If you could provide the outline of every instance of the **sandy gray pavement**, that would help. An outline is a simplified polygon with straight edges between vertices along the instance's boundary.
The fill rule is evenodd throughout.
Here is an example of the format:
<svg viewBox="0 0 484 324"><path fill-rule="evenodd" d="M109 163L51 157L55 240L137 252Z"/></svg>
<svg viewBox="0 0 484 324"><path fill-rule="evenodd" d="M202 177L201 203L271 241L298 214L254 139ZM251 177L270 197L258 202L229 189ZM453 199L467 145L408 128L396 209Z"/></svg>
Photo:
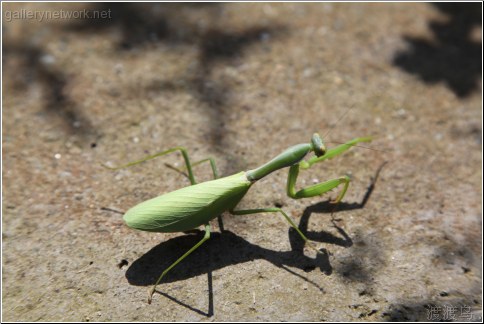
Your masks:
<svg viewBox="0 0 484 324"><path fill-rule="evenodd" d="M5 321L305 321L480 320L482 307L482 159L481 4L453 5L413 3L334 4L330 3L254 4L55 4L3 3L3 127L2 316ZM164 164L182 165L181 157L176 154L114 173L101 167L100 162L119 164L178 145L186 146L195 161L210 156L216 159L222 176L259 166L289 146L308 141L313 132L328 133L328 147L355 137L372 135L376 140L366 145L379 151L357 148L300 174L299 187L350 173L353 180L344 200L332 216L329 201L336 193L295 201L285 196L286 169L276 172L255 185L240 205L245 208L282 206L325 254L320 256L303 245L282 217L270 214L239 216L223 215L223 234L215 221L212 239L169 274L150 306L146 302L147 290L163 269L198 240L199 235L147 233L130 229L123 224L121 212L148 198L188 185L188 180ZM111 19L6 19L6 11L20 15L23 10L69 12L86 9L110 12ZM208 164L195 169L200 182L212 178ZM339 117L352 106L352 110L335 125Z"/></svg>

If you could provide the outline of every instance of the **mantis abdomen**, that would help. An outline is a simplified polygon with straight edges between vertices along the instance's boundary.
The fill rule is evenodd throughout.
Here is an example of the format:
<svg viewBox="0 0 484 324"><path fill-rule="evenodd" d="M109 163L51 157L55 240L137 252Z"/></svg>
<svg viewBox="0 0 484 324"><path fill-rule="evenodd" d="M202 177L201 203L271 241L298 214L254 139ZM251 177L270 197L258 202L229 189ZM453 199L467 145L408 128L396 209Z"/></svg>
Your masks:
<svg viewBox="0 0 484 324"><path fill-rule="evenodd" d="M156 232L177 232L190 230L207 223L225 211L230 210L236 206L249 189L252 183L247 178L245 172L239 172L239 173L226 177L182 188L143 202L128 210L123 218L128 226L140 230Z"/></svg>

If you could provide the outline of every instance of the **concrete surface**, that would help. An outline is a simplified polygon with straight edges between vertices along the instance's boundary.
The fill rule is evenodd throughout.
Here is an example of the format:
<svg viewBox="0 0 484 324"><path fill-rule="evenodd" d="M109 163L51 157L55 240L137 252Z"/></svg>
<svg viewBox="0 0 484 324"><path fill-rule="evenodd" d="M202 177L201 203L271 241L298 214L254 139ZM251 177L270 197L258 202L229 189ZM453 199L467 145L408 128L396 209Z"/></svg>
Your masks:
<svg viewBox="0 0 484 324"><path fill-rule="evenodd" d="M482 305L482 159L481 4L448 5L419 3L345 4L318 3L306 4L53 4L7 3L3 5L3 97L2 316L5 321L309 321L480 320ZM139 232L123 225L121 213L142 200L188 185L187 179L164 164L181 165L181 156L174 154L145 164L114 172L101 168L100 163L120 164L179 144L187 147L194 161L213 155L223 176L260 165L291 145L308 141L315 130L325 135L329 147L358 136L376 136L369 149L358 148L300 174L299 187L350 173L353 180L348 193L333 215L328 200L337 193L296 201L285 197L286 170L278 171L254 186L240 206L244 208L282 206L324 253L318 256L295 236L281 216L267 214L242 216L224 215L222 235L215 220L213 238L166 277L151 305L146 303L147 290L163 269L199 239L199 234L167 234ZM71 12L105 10L112 18L100 19L12 19L26 12ZM208 164L195 168L199 181L211 179Z"/></svg>

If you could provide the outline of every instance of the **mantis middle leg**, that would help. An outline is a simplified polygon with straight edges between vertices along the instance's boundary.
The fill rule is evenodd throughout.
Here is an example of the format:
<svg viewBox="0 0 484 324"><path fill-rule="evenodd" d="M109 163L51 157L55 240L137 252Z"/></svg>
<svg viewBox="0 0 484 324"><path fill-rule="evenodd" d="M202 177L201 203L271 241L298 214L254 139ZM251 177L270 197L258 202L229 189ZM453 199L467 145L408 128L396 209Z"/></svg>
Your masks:
<svg viewBox="0 0 484 324"><path fill-rule="evenodd" d="M315 247L299 229L293 220L280 208L262 208L258 209L236 210L230 210L230 213L234 215L244 215L269 212L274 213L278 212L282 214L287 221L288 221L292 228L294 228L304 241L313 249L318 253L322 253Z"/></svg>

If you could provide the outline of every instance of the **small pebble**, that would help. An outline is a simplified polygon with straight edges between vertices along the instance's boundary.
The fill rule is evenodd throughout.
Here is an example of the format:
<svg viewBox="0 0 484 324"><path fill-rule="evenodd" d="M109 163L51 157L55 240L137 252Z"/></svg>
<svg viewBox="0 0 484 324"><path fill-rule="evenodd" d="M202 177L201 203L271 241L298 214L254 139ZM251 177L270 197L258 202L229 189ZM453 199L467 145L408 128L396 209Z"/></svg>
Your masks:
<svg viewBox="0 0 484 324"><path fill-rule="evenodd" d="M49 65L55 63L55 57L51 55L47 54L42 56L41 56L40 60L42 64Z"/></svg>

